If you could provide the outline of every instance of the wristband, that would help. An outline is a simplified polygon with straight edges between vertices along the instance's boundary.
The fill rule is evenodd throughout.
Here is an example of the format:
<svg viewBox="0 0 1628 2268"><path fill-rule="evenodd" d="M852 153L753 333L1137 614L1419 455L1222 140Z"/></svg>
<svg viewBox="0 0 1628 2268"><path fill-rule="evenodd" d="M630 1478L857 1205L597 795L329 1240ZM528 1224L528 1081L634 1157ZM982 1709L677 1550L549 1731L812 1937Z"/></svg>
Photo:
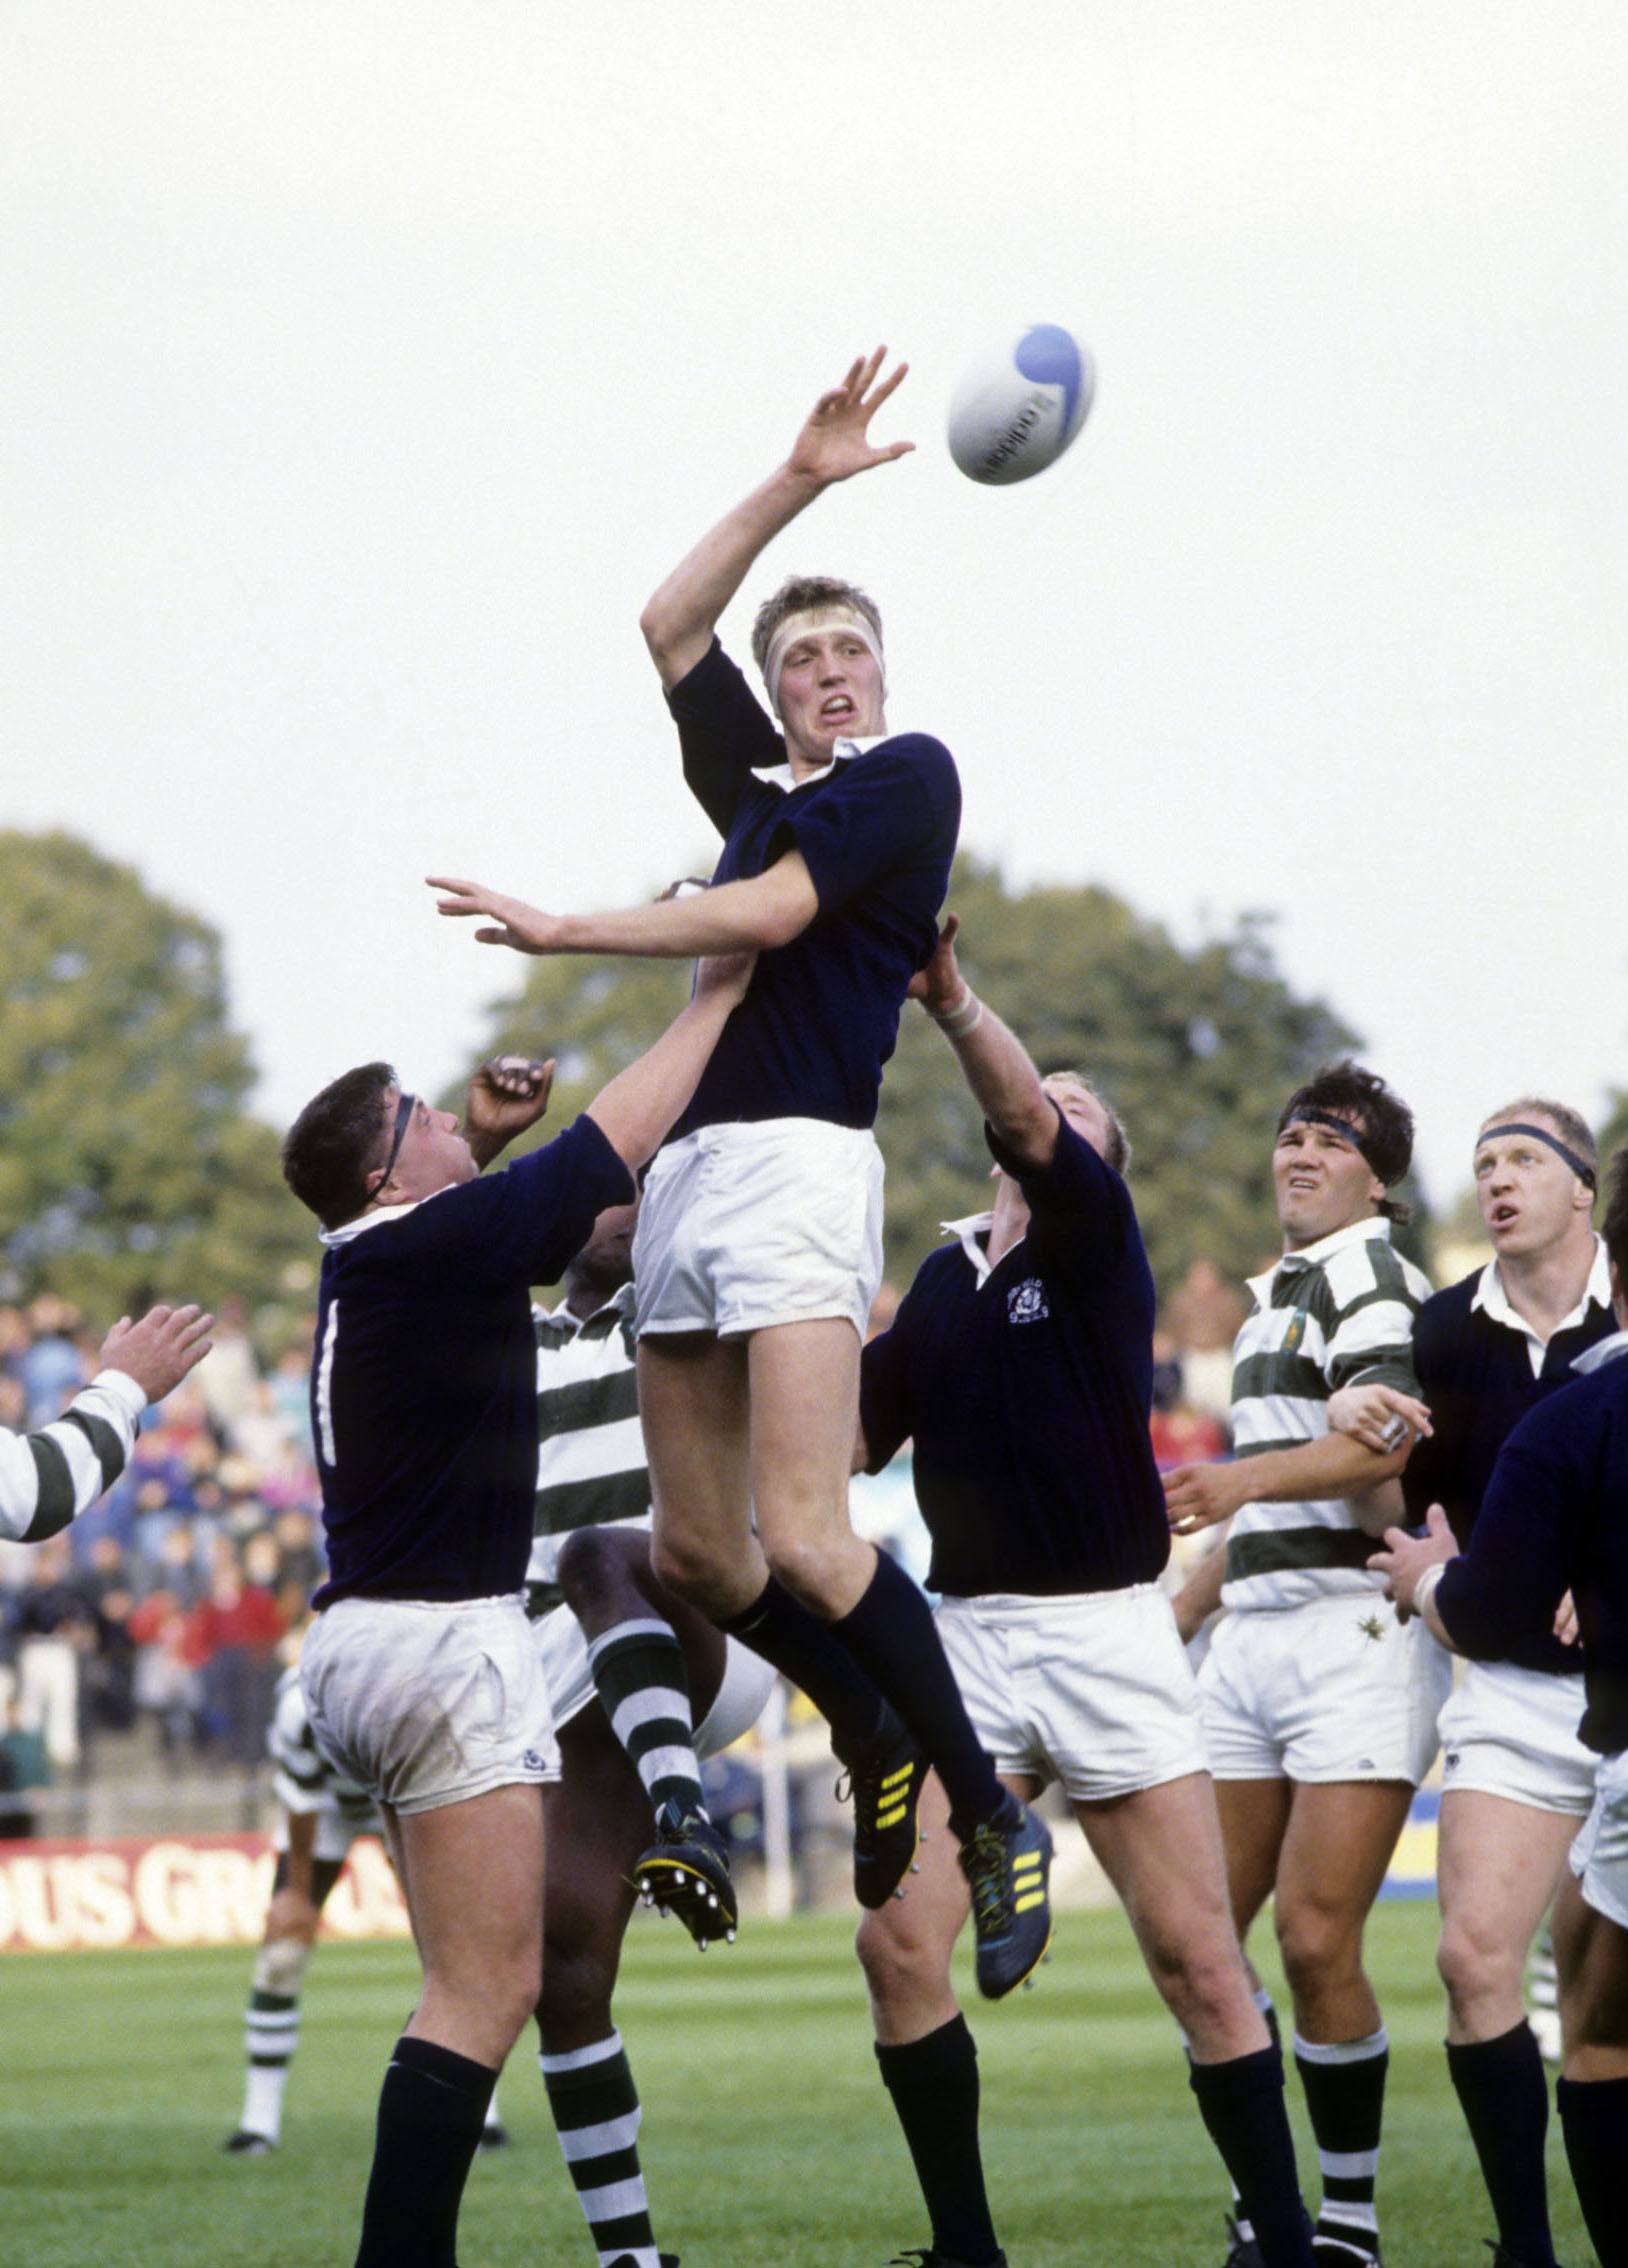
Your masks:
<svg viewBox="0 0 1628 2268"><path fill-rule="evenodd" d="M1411 1611L1421 1619L1425 1618L1426 1610L1440 1584L1450 1562L1440 1561L1429 1565L1421 1575L1415 1585Z"/></svg>
<svg viewBox="0 0 1628 2268"><path fill-rule="evenodd" d="M968 1035L981 1023L984 1012L984 1005L969 986L960 1005L946 1013L935 1013L935 1020L948 1037L955 1041Z"/></svg>

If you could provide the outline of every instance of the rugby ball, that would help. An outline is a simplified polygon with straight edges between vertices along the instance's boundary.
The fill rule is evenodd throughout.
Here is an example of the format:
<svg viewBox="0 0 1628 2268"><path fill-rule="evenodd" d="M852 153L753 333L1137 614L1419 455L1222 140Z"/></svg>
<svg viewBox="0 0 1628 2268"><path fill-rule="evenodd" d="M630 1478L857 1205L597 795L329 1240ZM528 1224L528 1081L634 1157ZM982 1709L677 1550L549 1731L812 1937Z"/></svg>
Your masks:
<svg viewBox="0 0 1628 2268"><path fill-rule="evenodd" d="M948 442L953 461L971 479L985 485L1005 485L1024 480L1052 465L1072 443L1084 422L1095 394L1096 372L1090 352L1066 328L1040 323L978 356L966 368L953 395L948 418Z"/></svg>

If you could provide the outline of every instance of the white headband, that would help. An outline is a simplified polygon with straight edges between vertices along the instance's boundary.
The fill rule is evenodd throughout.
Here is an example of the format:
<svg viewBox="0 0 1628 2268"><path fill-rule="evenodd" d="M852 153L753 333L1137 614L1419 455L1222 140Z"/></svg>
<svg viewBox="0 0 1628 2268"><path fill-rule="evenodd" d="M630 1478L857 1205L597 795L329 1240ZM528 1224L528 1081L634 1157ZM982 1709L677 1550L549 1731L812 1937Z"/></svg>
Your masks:
<svg viewBox="0 0 1628 2268"><path fill-rule="evenodd" d="M776 716L780 713L778 690L785 654L800 638L822 630L842 629L858 638L875 660L879 669L886 672L879 634L865 616L847 602L837 601L805 608L786 617L773 635L763 665L764 682Z"/></svg>

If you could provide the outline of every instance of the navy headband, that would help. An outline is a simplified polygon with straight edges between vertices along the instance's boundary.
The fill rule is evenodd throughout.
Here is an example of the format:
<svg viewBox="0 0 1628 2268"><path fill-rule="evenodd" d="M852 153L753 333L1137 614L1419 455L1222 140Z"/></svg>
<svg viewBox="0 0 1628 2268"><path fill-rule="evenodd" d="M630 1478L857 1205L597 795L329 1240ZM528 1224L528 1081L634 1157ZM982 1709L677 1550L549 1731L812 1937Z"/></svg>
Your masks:
<svg viewBox="0 0 1628 2268"><path fill-rule="evenodd" d="M1522 1135L1535 1139L1548 1147L1561 1158L1590 1191L1598 1190L1596 1170L1577 1153L1553 1134L1538 1126L1527 1122L1511 1122L1497 1126L1486 1128L1478 1138L1477 1146L1496 1137Z"/></svg>
<svg viewBox="0 0 1628 2268"><path fill-rule="evenodd" d="M1334 1132L1358 1153L1382 1181L1363 1132L1349 1121L1334 1114L1303 1105L1294 1109L1285 1119L1280 1132L1295 1124L1313 1124Z"/></svg>

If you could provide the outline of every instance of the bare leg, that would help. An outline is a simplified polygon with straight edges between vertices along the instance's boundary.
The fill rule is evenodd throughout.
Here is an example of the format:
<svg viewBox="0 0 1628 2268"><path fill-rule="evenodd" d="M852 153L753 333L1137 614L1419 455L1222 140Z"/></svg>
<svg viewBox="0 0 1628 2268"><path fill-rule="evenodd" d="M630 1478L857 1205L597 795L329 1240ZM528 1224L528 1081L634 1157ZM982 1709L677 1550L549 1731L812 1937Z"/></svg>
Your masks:
<svg viewBox="0 0 1628 2268"><path fill-rule="evenodd" d="M1073 1807L1080 1826L1126 1910L1153 1981L1188 2039L1195 2062L1213 2064L1267 2048L1269 2031L1255 2002L1229 1906L1217 1808L1209 1776L1200 1772L1105 1803L1076 1803Z"/></svg>
<svg viewBox="0 0 1628 2268"><path fill-rule="evenodd" d="M1441 1807L1437 1884L1443 1923L1437 1962L1448 1993L1448 2065L1495 2213L1499 2241L1510 2258L1524 2262L1553 2261L1546 2169L1548 2090L1540 2049L1525 2016L1522 1989L1526 1953L1553 1895L1577 1821L1474 1790L1446 1794Z"/></svg>

